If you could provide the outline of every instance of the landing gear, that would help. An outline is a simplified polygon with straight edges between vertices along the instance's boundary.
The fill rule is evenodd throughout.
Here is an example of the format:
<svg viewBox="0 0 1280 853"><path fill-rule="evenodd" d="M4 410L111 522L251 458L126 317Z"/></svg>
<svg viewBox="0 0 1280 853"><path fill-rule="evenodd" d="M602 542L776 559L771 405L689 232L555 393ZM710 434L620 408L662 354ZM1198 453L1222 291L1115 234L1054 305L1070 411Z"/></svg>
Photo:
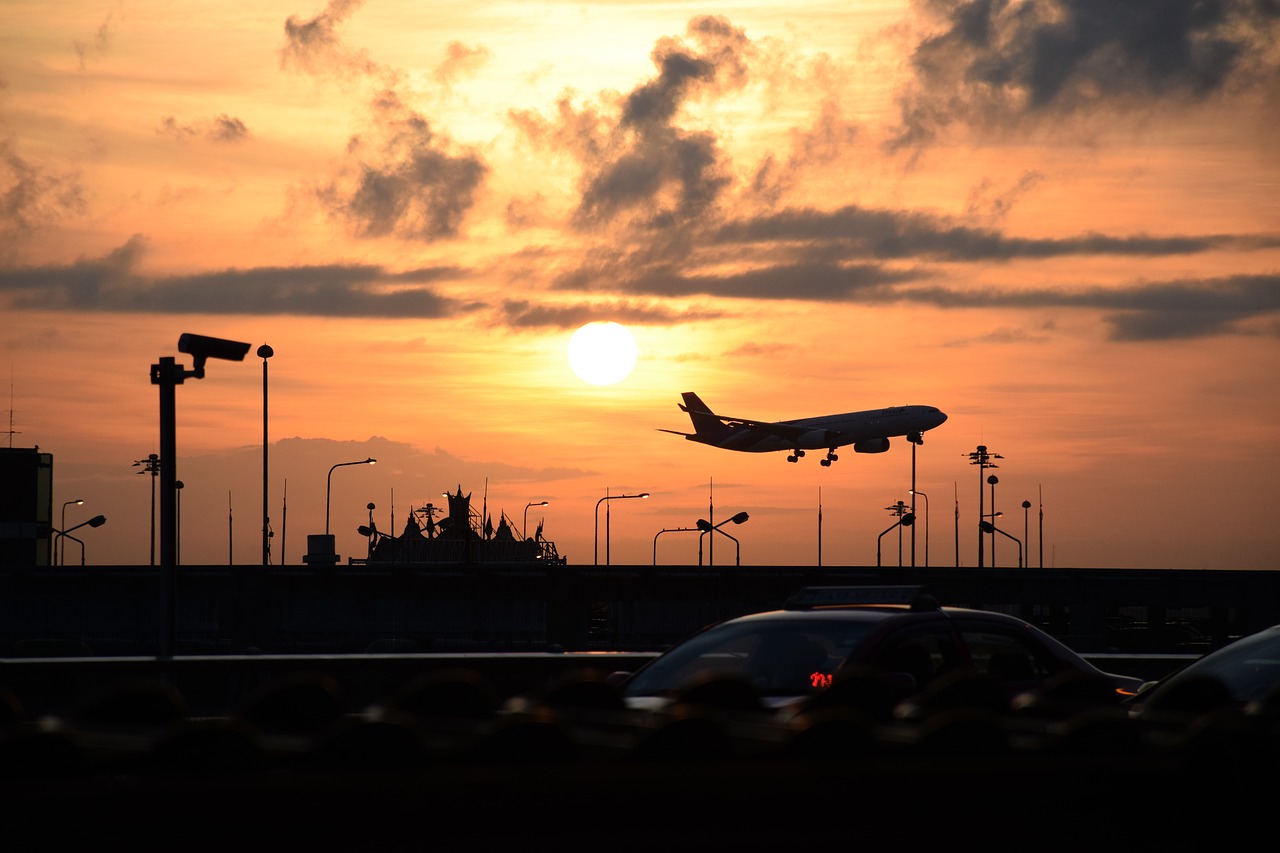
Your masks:
<svg viewBox="0 0 1280 853"><path fill-rule="evenodd" d="M835 448L830 448L825 458L820 461L820 464L824 467L830 467L833 462L838 461L838 455L834 452Z"/></svg>
<svg viewBox="0 0 1280 853"><path fill-rule="evenodd" d="M787 461L792 463L796 463L800 457L805 456L805 451L796 448L792 455L787 456Z"/></svg>
<svg viewBox="0 0 1280 853"><path fill-rule="evenodd" d="M906 435L907 442L921 446L923 443L923 436L921 432L911 432Z"/></svg>

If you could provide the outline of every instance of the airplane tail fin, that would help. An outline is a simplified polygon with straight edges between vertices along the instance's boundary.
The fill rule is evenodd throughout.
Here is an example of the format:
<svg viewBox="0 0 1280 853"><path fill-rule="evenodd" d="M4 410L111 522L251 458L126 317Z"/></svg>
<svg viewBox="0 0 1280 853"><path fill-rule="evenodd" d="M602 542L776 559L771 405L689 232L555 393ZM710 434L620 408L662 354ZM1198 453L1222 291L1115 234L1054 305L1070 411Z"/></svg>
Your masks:
<svg viewBox="0 0 1280 853"><path fill-rule="evenodd" d="M698 440L712 440L729 432L729 427L716 415L708 408L695 392L685 392L681 395L684 402L679 407L690 416Z"/></svg>

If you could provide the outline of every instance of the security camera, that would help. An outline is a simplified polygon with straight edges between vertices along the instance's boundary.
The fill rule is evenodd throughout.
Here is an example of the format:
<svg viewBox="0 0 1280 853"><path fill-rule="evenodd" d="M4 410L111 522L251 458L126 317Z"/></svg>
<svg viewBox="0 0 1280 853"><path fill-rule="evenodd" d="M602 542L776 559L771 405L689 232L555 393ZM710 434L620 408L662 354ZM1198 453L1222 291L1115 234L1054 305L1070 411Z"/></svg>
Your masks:
<svg viewBox="0 0 1280 853"><path fill-rule="evenodd" d="M209 358L214 358L235 361L243 361L251 344L189 333L184 333L179 338L178 347L179 351L193 356L193 366L196 377L203 377L205 361Z"/></svg>

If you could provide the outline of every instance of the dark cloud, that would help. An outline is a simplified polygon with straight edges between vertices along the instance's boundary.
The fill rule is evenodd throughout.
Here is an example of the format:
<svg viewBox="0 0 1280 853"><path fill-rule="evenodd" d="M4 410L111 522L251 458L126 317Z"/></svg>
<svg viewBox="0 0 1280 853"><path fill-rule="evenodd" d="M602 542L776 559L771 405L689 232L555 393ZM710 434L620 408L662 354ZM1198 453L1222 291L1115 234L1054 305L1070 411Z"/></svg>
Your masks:
<svg viewBox="0 0 1280 853"><path fill-rule="evenodd" d="M358 237L380 237L392 235L418 240L434 240L456 236L489 169L479 154L465 149L456 153L449 139L435 133L425 118L406 107L396 93L386 89L373 100L374 128L371 139L354 138L348 147L346 171L315 193L331 214L346 221Z"/></svg>
<svg viewBox="0 0 1280 853"><path fill-rule="evenodd" d="M156 133L175 138L181 143L197 138L203 138L213 142L237 142L248 138L249 132L246 125L239 119L223 114L213 119L186 124L179 123L175 117L166 115Z"/></svg>
<svg viewBox="0 0 1280 853"><path fill-rule="evenodd" d="M69 265L0 269L0 302L16 310L62 310L157 313L184 313L367 317L397 317L436 318L456 316L469 308L439 293L430 283L463 277L459 269L427 268L394 273L373 265L325 265L231 269L185 276L149 277L135 271L147 244L144 238L137 236L102 258L82 259Z"/></svg>
<svg viewBox="0 0 1280 853"><path fill-rule="evenodd" d="M1274 85L1278 62L1274 49L1280 5L1264 0L1056 0L1033 3L980 0L959 3L924 0L919 4L932 20L940 21L942 29L920 41L911 58L917 81L901 100L902 127L894 146L931 143L953 121L990 126L1034 119L1047 114L1066 115L1150 107L1152 101L1197 102L1227 91L1232 85Z"/></svg>
<svg viewBox="0 0 1280 853"><path fill-rule="evenodd" d="M616 125L602 129L593 112L584 124L576 115L565 115L565 102L561 104L561 121L593 133L589 142L576 145L585 167L581 197L575 220L579 227L594 228L626 215L649 227L671 227L688 223L712 209L730 180L716 137L709 132L686 130L679 125L680 109L694 97L728 91L745 85L751 45L744 33L721 18L705 16L691 20L684 40L665 38L659 41L651 56L659 74L622 97Z"/></svg>
<svg viewBox="0 0 1280 853"><path fill-rule="evenodd" d="M624 301L603 304L594 302L565 305L532 303L524 300L508 300L503 302L500 309L505 324L514 328L574 329L586 323L604 318L627 325L644 325L677 323L715 319L725 316L719 311L674 311L663 305L649 302L636 304Z"/></svg>
<svg viewBox="0 0 1280 853"><path fill-rule="evenodd" d="M350 71L371 72L377 67L361 52L349 50L343 46L338 34L339 27L363 5L363 0L331 0L323 12L307 21L290 15L284 25L286 43L281 52L281 66L315 74L340 74Z"/></svg>
<svg viewBox="0 0 1280 853"><path fill-rule="evenodd" d="M6 242L28 232L35 227L70 215L84 212L86 207L85 194L78 175L74 173L54 173L20 156L9 139L0 139L0 239Z"/></svg>
<svg viewBox="0 0 1280 853"><path fill-rule="evenodd" d="M1084 255L1152 256L1199 253L1214 250L1238 250L1280 247L1280 235L1112 236L1088 234L1064 238L1031 239L1006 236L996 229L973 227L947 217L913 211L873 209L850 205L832 211L793 209L750 219L729 221L715 229L714 240L724 243L761 244L791 243L804 244L809 252L819 244L828 252L854 258L900 259L905 258L957 261L1004 260Z"/></svg>

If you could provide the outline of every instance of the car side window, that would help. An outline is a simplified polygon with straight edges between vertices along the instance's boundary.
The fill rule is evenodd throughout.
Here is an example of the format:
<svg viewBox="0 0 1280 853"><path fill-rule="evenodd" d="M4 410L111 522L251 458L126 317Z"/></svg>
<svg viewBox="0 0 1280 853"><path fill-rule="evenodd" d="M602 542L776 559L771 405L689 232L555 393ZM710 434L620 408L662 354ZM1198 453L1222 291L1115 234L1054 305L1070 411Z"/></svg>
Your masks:
<svg viewBox="0 0 1280 853"><path fill-rule="evenodd" d="M899 633L888 639L881 651L871 663L885 672L905 673L911 676L918 690L938 675L961 664L954 631L946 623L934 626L918 627Z"/></svg>
<svg viewBox="0 0 1280 853"><path fill-rule="evenodd" d="M1050 676L1051 671L1038 654L1036 648L1018 635L1001 631L996 628L964 627L961 632L973 665L978 672L989 674L1006 684L1026 684L1042 682Z"/></svg>

